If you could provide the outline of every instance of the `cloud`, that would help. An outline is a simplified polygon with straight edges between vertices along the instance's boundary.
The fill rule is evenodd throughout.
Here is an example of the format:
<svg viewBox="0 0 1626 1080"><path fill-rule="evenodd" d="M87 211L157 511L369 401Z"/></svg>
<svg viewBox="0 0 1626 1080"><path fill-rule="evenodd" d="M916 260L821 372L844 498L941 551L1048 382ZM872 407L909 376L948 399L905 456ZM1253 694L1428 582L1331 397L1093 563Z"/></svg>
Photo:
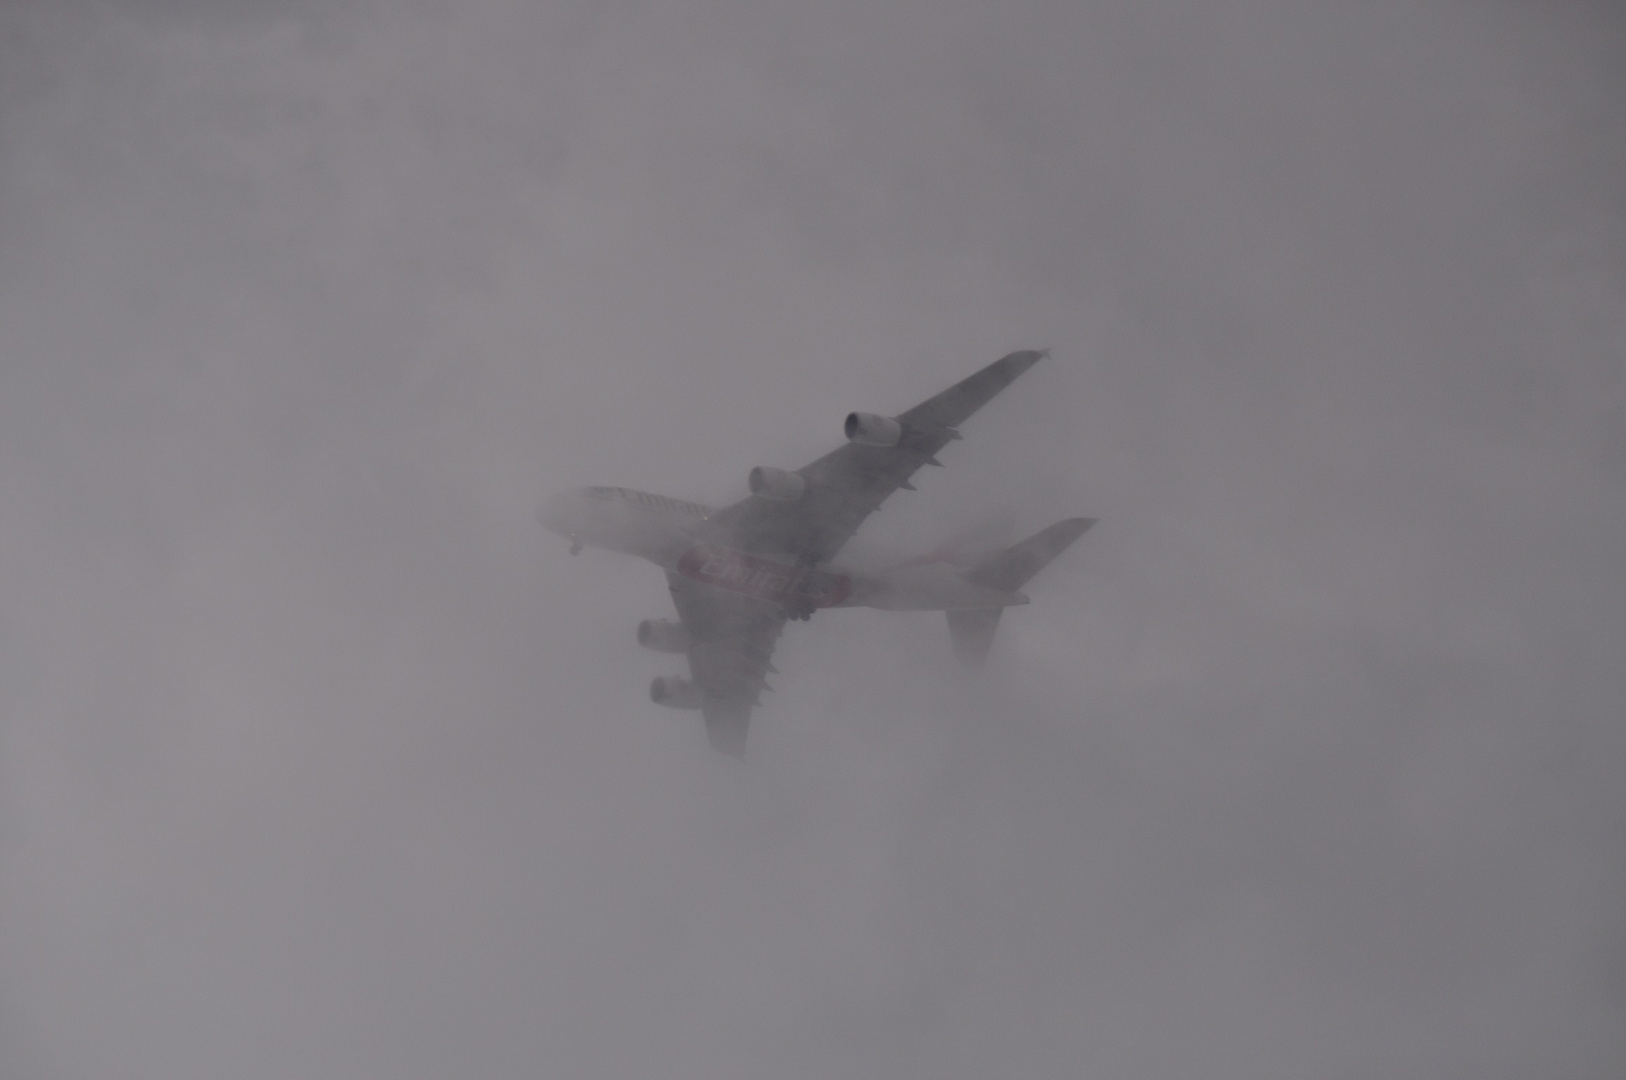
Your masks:
<svg viewBox="0 0 1626 1080"><path fill-rule="evenodd" d="M1604 5L1554 12L1444 4L1312 12L1280 5L561 6L494 2L451 6L14 6L0 17L0 1066L3 1076L1110 1074L1620 1072L1622 904L1622 347L1626 341L1620 21ZM797 466L833 446L847 410L903 408L1006 350L1047 344L1055 351L865 529L866 541L922 546L992 504L1017 505L1024 527L1083 512L1103 519L1005 622L988 672L956 671L940 617L828 612L786 635L745 769L721 767L687 716L655 711L631 627L669 606L655 570L594 552L572 561L533 522L538 498L574 483L617 483L719 503L740 497L752 465Z"/></svg>

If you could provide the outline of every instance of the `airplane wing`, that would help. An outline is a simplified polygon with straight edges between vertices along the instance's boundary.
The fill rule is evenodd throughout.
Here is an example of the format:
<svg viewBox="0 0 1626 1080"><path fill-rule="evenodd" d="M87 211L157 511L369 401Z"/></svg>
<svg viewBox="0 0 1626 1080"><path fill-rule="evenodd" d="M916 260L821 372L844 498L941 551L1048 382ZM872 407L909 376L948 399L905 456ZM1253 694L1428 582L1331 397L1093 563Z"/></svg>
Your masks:
<svg viewBox="0 0 1626 1080"><path fill-rule="evenodd" d="M850 442L798 471L807 483L804 495L794 503L750 497L711 516L713 528L719 539L743 551L790 554L816 563L831 559L871 514L896 490L909 487L909 478L923 465L937 463L935 455L959 436L956 428L1047 353L1029 350L1009 354L941 393L897 416L905 431L896 446L875 446Z"/></svg>
<svg viewBox="0 0 1626 1080"><path fill-rule="evenodd" d="M766 685L772 653L787 618L781 606L741 594L714 588L669 571L669 586L680 618L691 636L688 654L692 681L704 694L702 711L710 743L716 750L738 757L743 756L750 715Z"/></svg>
<svg viewBox="0 0 1626 1080"><path fill-rule="evenodd" d="M894 447L849 443L798 471L807 483L803 496L794 503L751 497L710 516L708 536L739 551L792 556L815 563L831 559L871 513L923 465L936 463L935 455L959 436L956 428L1046 354L1024 350L1002 358L932 398L896 416L904 432ZM671 571L667 577L677 611L691 638L688 654L692 681L702 692L702 712L711 746L724 753L743 756L750 719L771 670L771 655L788 616L782 605L712 586Z"/></svg>

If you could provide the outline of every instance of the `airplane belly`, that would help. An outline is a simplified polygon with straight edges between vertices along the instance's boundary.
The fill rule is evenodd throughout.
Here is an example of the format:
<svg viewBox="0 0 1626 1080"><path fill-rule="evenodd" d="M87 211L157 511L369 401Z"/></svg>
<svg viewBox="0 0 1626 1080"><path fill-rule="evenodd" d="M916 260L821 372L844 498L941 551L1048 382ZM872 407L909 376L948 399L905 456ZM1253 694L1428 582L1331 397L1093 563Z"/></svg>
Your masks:
<svg viewBox="0 0 1626 1080"><path fill-rule="evenodd" d="M699 544L687 551L676 563L676 572L700 583L790 607L830 607L840 605L852 591L852 579L842 574L802 567L709 544Z"/></svg>

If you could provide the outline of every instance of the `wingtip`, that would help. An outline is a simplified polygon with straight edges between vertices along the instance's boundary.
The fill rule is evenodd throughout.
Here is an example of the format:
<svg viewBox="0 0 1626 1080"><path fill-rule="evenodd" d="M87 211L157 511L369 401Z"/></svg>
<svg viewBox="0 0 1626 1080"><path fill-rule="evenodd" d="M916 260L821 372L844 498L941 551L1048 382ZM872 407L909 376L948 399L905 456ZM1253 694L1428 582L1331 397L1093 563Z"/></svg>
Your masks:
<svg viewBox="0 0 1626 1080"><path fill-rule="evenodd" d="M1011 370L1014 376L1022 373L1042 359L1048 356L1050 351L1047 347L1043 349L1020 349L1003 356L1000 360L995 362L995 366Z"/></svg>
<svg viewBox="0 0 1626 1080"><path fill-rule="evenodd" d="M1050 349L1048 347L1037 349L1024 349L1010 355L1009 359L1017 375L1024 372L1050 355Z"/></svg>

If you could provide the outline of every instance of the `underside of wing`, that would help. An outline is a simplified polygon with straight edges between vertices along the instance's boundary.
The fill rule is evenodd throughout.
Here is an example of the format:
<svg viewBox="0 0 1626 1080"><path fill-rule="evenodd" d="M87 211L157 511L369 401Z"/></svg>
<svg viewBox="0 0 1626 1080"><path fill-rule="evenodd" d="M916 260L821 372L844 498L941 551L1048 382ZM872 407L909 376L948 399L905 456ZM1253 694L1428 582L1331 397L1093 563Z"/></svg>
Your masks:
<svg viewBox="0 0 1626 1080"><path fill-rule="evenodd" d="M956 428L1046 354L1030 350L1009 354L932 398L887 421L897 438L889 446L852 441L798 471L806 487L793 502L752 496L712 516L712 527L720 541L750 552L789 554L813 563L831 560L869 515L899 488L908 486L910 478L922 465L937 464L936 454L959 436Z"/></svg>
<svg viewBox="0 0 1626 1080"><path fill-rule="evenodd" d="M674 573L667 574L674 603L690 637L688 655L692 681L701 694L701 708L712 747L734 756L743 756L751 713L767 686L766 677L771 668L771 655L787 618L779 605L709 586Z"/></svg>

